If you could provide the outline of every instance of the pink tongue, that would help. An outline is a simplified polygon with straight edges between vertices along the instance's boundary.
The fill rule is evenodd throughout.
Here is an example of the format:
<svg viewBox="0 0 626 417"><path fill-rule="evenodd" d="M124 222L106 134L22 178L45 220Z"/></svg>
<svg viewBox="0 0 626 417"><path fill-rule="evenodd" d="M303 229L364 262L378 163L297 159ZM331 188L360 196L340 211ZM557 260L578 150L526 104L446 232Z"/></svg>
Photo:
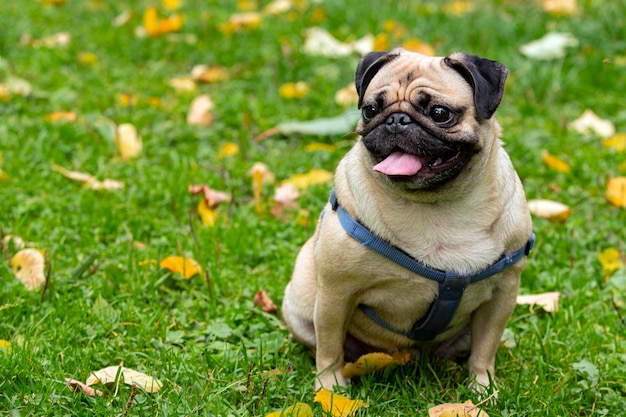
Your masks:
<svg viewBox="0 0 626 417"><path fill-rule="evenodd" d="M373 167L374 170L382 173L388 175L409 176L414 175L419 172L422 167L422 163L417 156L399 151L396 151L391 154L384 160Z"/></svg>

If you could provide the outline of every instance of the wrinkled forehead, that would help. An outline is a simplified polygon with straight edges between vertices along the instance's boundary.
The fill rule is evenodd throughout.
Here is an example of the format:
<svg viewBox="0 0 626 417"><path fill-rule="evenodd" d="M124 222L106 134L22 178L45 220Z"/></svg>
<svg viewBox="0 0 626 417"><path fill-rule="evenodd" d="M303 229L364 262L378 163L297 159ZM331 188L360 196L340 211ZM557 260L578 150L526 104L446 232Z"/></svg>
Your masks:
<svg viewBox="0 0 626 417"><path fill-rule="evenodd" d="M398 100L404 98L408 99L415 94L421 92L427 94L445 96L454 96L457 101L466 96L469 101L473 100L473 91L468 82L455 70L446 64L443 57L432 57L410 52L403 52L400 56L386 64L372 79L365 92L364 96L366 100L374 95L380 96L382 93L388 101L396 101L387 95L393 93L398 95Z"/></svg>

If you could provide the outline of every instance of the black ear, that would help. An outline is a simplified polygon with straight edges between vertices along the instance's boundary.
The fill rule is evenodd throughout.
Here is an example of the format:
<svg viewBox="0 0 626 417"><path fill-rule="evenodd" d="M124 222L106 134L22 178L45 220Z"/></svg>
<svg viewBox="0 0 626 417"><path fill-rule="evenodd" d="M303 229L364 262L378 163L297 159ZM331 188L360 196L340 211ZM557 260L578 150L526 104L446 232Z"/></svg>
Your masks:
<svg viewBox="0 0 626 417"><path fill-rule="evenodd" d="M371 52L367 54L359 61L355 76L355 83L357 92L359 97L358 108L360 109L362 105L362 101L364 93L372 79L381 68L389 62L396 58L399 54L398 52L392 51L390 52Z"/></svg>
<svg viewBox="0 0 626 417"><path fill-rule="evenodd" d="M503 64L476 56L460 52L456 52L445 58L445 63L462 75L472 87L474 91L474 100L477 111L480 117L487 119L491 118L501 101L504 91L504 85L508 74L508 70Z"/></svg>

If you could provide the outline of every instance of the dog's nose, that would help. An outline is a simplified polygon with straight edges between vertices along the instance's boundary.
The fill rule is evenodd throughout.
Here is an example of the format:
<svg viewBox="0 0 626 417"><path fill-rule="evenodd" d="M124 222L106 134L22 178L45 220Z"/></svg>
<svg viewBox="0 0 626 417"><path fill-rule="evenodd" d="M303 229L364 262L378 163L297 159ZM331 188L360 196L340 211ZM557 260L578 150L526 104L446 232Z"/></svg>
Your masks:
<svg viewBox="0 0 626 417"><path fill-rule="evenodd" d="M411 118L407 114L403 113L393 113L387 118L386 123L386 129L391 133L399 133L405 130L408 125L412 123Z"/></svg>

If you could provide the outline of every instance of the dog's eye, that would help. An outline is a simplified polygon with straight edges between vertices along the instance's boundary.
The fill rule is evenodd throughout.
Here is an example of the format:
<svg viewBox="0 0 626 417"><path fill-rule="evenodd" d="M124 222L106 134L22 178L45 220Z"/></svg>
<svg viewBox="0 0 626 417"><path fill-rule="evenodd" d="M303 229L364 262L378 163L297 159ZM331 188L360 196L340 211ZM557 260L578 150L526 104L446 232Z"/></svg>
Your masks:
<svg viewBox="0 0 626 417"><path fill-rule="evenodd" d="M363 117L367 122L378 114L378 110L376 106L374 105L364 105L362 109L362 113Z"/></svg>
<svg viewBox="0 0 626 417"><path fill-rule="evenodd" d="M452 115L450 110L443 106L433 106L430 111L430 116L433 121L437 123L444 123L450 120Z"/></svg>

